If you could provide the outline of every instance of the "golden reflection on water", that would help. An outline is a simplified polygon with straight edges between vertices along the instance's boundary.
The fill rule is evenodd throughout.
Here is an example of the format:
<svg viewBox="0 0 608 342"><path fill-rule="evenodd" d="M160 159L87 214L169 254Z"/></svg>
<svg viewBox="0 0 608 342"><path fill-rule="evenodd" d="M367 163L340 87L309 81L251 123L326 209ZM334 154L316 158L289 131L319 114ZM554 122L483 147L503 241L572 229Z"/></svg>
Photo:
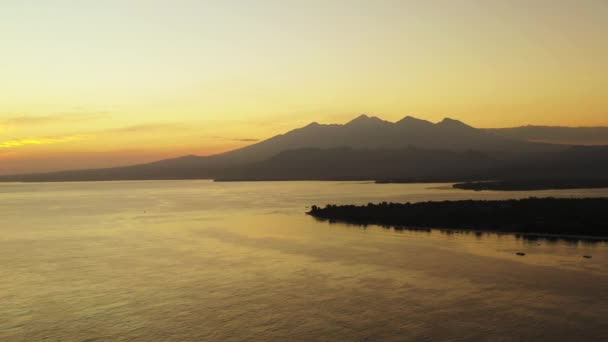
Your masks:
<svg viewBox="0 0 608 342"><path fill-rule="evenodd" d="M501 193L472 193L418 184L392 185L305 182L283 183L215 183L196 181L176 182L131 182L0 185L0 214L3 218L0 237L0 340L79 340L90 338L117 340L283 340L292 339L333 340L397 340L444 339L455 336L471 340L504 337L514 339L600 339L608 334L605 317L608 313L608 248L607 244L523 239L512 235L443 233L436 230L425 232L329 224L304 215L305 205L329 203L365 203L369 201L474 198L505 195ZM589 195L607 195L594 189ZM569 197L572 192L556 192ZM588 253L593 259L581 258Z"/></svg>

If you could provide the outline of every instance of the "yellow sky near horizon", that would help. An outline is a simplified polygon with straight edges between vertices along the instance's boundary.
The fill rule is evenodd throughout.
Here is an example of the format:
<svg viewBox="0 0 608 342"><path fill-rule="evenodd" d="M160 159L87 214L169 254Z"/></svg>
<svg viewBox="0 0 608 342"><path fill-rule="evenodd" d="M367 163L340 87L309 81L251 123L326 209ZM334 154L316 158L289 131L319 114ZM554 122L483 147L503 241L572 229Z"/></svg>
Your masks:
<svg viewBox="0 0 608 342"><path fill-rule="evenodd" d="M407 114L434 122L450 116L477 127L503 127L525 125L608 126L608 2L601 0L475 0L383 1L343 0L275 1L113 0L101 1L83 0L4 0L0 5L0 174L129 164L188 154L211 154L243 146L312 122L343 123L364 112L395 122Z"/></svg>

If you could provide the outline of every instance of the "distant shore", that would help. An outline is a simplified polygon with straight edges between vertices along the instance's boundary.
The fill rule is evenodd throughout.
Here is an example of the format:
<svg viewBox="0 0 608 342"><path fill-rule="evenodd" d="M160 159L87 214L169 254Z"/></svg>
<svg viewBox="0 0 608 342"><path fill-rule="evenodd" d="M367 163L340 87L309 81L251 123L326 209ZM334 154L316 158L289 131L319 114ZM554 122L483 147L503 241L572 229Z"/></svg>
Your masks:
<svg viewBox="0 0 608 342"><path fill-rule="evenodd" d="M551 179L541 180L525 180L493 181L483 181L456 183L452 186L457 189L481 191L483 190L506 191L519 191L542 190L578 189L608 188L608 179Z"/></svg>
<svg viewBox="0 0 608 342"><path fill-rule="evenodd" d="M369 224L418 228L443 228L460 230L497 232L592 238L608 238L608 198L575 198L569 199L547 198L527 198L529 199L485 201L481 200L447 201L408 203L383 203L360 206L350 205L328 205L323 208L314 205L307 214L319 219L364 225Z"/></svg>

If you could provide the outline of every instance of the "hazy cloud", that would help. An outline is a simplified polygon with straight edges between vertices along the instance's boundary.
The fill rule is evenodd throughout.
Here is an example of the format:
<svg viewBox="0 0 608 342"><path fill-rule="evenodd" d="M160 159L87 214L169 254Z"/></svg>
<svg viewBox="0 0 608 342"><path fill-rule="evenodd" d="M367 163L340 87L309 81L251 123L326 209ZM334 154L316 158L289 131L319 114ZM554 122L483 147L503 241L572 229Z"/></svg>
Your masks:
<svg viewBox="0 0 608 342"><path fill-rule="evenodd" d="M15 148L24 146L29 145L44 145L53 144L72 141L81 140L86 138L86 136L80 135L71 135L73 136L52 137L40 138L36 138L14 139L0 142L0 149L4 149Z"/></svg>
<svg viewBox="0 0 608 342"><path fill-rule="evenodd" d="M4 152L11 149L31 145L45 145L62 143L81 140L93 137L99 137L112 134L125 135L141 133L147 133L170 132L181 131L185 132L194 130L196 127L182 123L170 122L160 123L150 123L91 131L78 134L46 137L15 138L8 140L0 141L0 151ZM71 120L76 119L85 120L85 118L93 119L96 116L92 115L61 114L36 117L32 116L17 116L2 120L0 122L12 125L40 125L60 122L63 120ZM236 141L239 142L252 143L261 140L254 138L241 138L213 136L212 139Z"/></svg>
<svg viewBox="0 0 608 342"><path fill-rule="evenodd" d="M180 123L151 123L147 124L144 124L129 126L122 127L111 129L104 131L110 133L130 133L151 131L166 130L184 129L188 129L188 126Z"/></svg>
<svg viewBox="0 0 608 342"><path fill-rule="evenodd" d="M260 139L252 138L235 138L216 136L214 136L210 138L216 139L227 140L243 142L255 142L260 141Z"/></svg>
<svg viewBox="0 0 608 342"><path fill-rule="evenodd" d="M259 139L251 138L243 138L241 139L237 138L233 138L235 139L230 139L234 141L247 142L255 142L259 141Z"/></svg>
<svg viewBox="0 0 608 342"><path fill-rule="evenodd" d="M4 125L17 126L34 126L38 125L61 124L94 120L102 116L106 112L96 112L94 113L60 113L41 116L25 115L18 115L9 117L4 119L0 119L0 123Z"/></svg>

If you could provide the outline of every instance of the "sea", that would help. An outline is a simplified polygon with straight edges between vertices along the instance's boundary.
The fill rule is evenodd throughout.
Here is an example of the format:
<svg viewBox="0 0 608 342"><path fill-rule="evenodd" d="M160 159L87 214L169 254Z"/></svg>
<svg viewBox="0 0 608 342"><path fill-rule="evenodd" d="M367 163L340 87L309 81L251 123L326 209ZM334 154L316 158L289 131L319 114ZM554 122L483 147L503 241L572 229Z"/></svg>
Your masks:
<svg viewBox="0 0 608 342"><path fill-rule="evenodd" d="M541 236L454 231L438 229L397 229L372 225L362 226L320 221L304 213L312 205L471 199L497 199L534 197L608 197L608 189L513 192L476 192L453 189L450 184L375 184L371 182L216 182L205 180L43 183L0 183L0 341L484 341L608 341L608 244L604 241Z"/></svg>

